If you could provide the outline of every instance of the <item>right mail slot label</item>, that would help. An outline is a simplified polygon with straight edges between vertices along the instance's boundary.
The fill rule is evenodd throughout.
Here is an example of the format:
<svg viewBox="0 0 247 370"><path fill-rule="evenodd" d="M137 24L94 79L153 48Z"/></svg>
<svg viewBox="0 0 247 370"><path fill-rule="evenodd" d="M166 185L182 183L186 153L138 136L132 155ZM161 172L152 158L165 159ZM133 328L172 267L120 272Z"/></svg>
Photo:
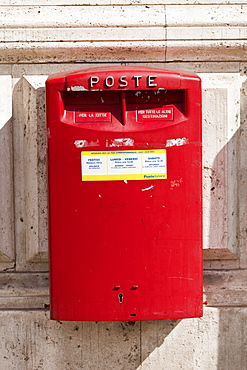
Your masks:
<svg viewBox="0 0 247 370"><path fill-rule="evenodd" d="M137 121L139 122L152 121L171 121L173 120L174 112L173 107L162 107L160 108L153 108L142 110L137 110Z"/></svg>

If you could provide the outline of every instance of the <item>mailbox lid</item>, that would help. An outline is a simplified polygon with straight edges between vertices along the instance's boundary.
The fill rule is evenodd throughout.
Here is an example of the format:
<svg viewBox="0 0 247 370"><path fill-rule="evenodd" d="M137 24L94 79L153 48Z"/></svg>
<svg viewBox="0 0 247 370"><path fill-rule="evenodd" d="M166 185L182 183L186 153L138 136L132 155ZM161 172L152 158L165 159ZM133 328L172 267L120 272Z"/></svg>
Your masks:
<svg viewBox="0 0 247 370"><path fill-rule="evenodd" d="M82 91L105 90L137 90L162 89L169 89L190 88L190 84L194 81L200 81L199 76L194 73L186 71L163 69L139 67L99 67L53 74L48 77L47 84L57 85L63 91Z"/></svg>

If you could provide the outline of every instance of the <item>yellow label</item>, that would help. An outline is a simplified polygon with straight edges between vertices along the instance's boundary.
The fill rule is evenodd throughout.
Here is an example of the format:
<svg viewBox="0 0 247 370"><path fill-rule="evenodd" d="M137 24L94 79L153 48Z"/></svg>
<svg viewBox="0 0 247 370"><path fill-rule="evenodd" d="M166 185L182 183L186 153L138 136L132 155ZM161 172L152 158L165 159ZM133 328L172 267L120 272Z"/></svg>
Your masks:
<svg viewBox="0 0 247 370"><path fill-rule="evenodd" d="M158 150L140 150L118 151L85 151L81 152L82 181L103 181L126 180L144 180L167 179L167 170L166 149L160 149Z"/></svg>

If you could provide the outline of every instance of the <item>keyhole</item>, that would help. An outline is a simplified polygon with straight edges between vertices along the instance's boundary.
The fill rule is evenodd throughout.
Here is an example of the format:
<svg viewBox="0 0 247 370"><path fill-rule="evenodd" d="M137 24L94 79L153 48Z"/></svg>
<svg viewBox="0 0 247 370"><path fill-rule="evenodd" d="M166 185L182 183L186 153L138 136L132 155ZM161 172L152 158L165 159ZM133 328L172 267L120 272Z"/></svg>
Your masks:
<svg viewBox="0 0 247 370"><path fill-rule="evenodd" d="M123 294L120 293L118 296L119 298L119 303L122 303L123 301Z"/></svg>

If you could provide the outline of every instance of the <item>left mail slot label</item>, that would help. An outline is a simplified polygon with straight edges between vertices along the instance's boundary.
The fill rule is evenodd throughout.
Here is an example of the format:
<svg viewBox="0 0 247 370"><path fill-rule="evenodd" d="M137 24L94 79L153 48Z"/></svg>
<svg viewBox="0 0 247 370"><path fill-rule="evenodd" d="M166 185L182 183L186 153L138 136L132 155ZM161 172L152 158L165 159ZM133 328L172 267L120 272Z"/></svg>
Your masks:
<svg viewBox="0 0 247 370"><path fill-rule="evenodd" d="M81 152L82 181L100 181L123 180L134 180L157 179L166 179L167 177L166 150L162 149L160 150L151 150L129 151L109 151L105 152L95 151L91 152L85 151Z"/></svg>
<svg viewBox="0 0 247 370"><path fill-rule="evenodd" d="M111 122L111 112L98 112L80 111L76 111L75 114L75 118L76 122L80 123L87 122Z"/></svg>

